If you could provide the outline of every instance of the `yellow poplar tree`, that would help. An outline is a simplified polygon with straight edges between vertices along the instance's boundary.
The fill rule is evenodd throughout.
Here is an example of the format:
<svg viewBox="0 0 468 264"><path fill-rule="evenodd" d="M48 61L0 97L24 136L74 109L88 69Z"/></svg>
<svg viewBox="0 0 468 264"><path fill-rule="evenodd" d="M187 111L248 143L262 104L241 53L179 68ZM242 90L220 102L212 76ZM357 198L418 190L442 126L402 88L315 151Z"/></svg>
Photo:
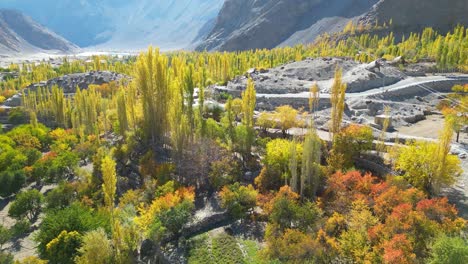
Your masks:
<svg viewBox="0 0 468 264"><path fill-rule="evenodd" d="M335 73L334 83L331 88L330 98L332 107L331 112L331 121L330 128L331 138L334 140L337 134L340 132L343 115L345 104L345 93L348 85L342 82L342 69L337 69Z"/></svg>
<svg viewBox="0 0 468 264"><path fill-rule="evenodd" d="M114 205L115 196L116 190L117 179L116 170L116 164L114 160L109 156L105 156L102 161L101 168L102 173L103 177L103 181L102 188L104 193L104 197L105 203L108 208L112 212Z"/></svg>

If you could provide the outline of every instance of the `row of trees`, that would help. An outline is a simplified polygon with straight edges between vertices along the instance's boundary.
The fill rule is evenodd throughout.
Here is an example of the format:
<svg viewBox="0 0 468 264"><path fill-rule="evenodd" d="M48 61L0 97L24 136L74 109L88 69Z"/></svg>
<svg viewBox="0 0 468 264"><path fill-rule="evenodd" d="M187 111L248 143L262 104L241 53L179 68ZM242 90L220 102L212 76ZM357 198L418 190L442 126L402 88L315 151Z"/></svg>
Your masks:
<svg viewBox="0 0 468 264"><path fill-rule="evenodd" d="M301 60L308 57L343 56L351 57L363 62L368 62L376 59L372 54L390 59L399 56L404 56L407 60L416 62L422 59L431 59L436 61L439 68L444 69L458 69L466 72L468 56L465 51L468 44L468 33L466 27L458 26L452 31L443 36L431 28L427 28L421 33L412 33L399 43L395 43L395 36L390 32L386 37L380 37L367 29L358 30L353 26L348 26L341 34L349 34L350 30L355 33L346 38L341 38L336 36L324 35L312 44L293 47L278 48L271 50L259 50L234 53L180 52L169 53L166 63L173 65L181 65L188 61L193 62L193 67L196 72L202 71L204 76L203 86L215 83L225 83L235 76L243 74L250 68L271 68L287 62ZM53 68L51 64L45 62L37 64L10 65L11 70L20 72L19 78L14 78L9 82L0 84L0 90L8 96L8 91L21 89L30 84L54 78L64 74L84 72L91 70L108 70L126 74L133 75L134 60L128 59L120 59L103 56L94 56L91 61L85 62L78 60L69 61L65 59L63 64L57 68ZM179 75L176 70L174 75Z"/></svg>

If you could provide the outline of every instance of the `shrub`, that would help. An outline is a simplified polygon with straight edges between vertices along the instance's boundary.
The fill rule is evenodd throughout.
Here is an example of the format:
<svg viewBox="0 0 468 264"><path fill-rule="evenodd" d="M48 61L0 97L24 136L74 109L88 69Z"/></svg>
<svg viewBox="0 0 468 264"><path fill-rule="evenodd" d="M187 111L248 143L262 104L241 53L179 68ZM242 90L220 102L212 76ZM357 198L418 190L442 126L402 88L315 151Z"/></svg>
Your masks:
<svg viewBox="0 0 468 264"><path fill-rule="evenodd" d="M246 186L241 186L240 183L235 183L235 184L223 187L222 191L220 192L221 202L221 206L226 209L233 217L237 218L241 218L245 217L245 214L256 206L256 198L258 194L252 185Z"/></svg>

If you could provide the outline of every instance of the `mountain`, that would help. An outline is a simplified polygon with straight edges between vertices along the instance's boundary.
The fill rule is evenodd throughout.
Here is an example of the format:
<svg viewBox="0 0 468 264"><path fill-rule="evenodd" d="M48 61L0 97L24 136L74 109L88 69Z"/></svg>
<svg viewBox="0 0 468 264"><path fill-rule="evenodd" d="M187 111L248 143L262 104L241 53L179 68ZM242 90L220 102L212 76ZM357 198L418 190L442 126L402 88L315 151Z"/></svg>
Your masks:
<svg viewBox="0 0 468 264"><path fill-rule="evenodd" d="M401 35L420 30L424 27L430 26L442 31L447 31L458 23L468 25L468 0L462 0L369 0L226 0L216 20L215 25L204 41L197 46L197 50L225 50L229 51L262 48L267 48L313 42L320 34L340 32L349 21L360 22L368 24L382 23L393 19L393 28Z"/></svg>
<svg viewBox="0 0 468 264"><path fill-rule="evenodd" d="M432 27L442 32L446 32L452 29L458 24L468 25L468 0L447 0L443 1L437 0L381 0L367 13L359 19L365 23L375 23L375 21L393 21L392 28L399 33L403 33L419 31L426 27Z"/></svg>
<svg viewBox="0 0 468 264"><path fill-rule="evenodd" d="M223 4L223 0L78 0L1 0L0 7L6 7L18 9L22 11L81 47L89 47L103 49L138 49L146 47L150 44L156 45L166 49L170 49L186 47L198 39L204 39L203 32L208 33L215 21L217 15Z"/></svg>
<svg viewBox="0 0 468 264"><path fill-rule="evenodd" d="M18 11L6 9L0 9L0 55L11 55L16 53L20 54L28 53L57 51L60 52L70 52L78 48L75 45L53 32L34 21L34 20Z"/></svg>

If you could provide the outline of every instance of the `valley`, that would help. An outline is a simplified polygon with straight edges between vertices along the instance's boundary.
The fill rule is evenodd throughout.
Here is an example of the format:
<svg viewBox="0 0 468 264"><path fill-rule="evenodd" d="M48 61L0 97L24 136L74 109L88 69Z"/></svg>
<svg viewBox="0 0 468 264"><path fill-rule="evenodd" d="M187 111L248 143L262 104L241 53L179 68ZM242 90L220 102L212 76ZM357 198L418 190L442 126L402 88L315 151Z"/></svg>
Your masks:
<svg viewBox="0 0 468 264"><path fill-rule="evenodd" d="M468 264L468 26L466 1L374 0L229 0L109 1L5 0L0 3L0 264L207 264L230 263L248 264L345 263L409 264Z"/></svg>

